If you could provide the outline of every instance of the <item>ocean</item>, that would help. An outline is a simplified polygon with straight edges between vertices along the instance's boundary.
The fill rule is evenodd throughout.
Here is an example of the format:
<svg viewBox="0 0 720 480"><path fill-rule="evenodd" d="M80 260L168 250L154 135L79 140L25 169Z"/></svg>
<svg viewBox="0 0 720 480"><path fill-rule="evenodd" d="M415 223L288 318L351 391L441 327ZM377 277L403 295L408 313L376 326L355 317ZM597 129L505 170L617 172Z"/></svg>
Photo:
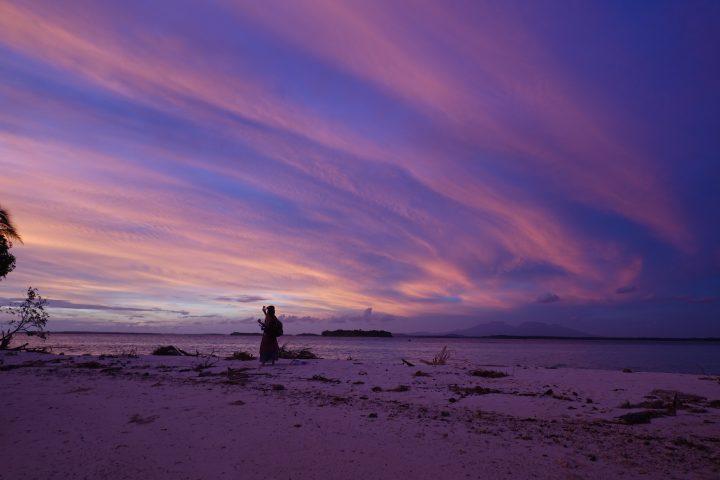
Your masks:
<svg viewBox="0 0 720 480"><path fill-rule="evenodd" d="M281 345L285 343L291 348L308 347L322 358L390 361L430 359L445 345L451 352L450 362L462 362L480 365L515 366L535 366L553 368L565 367L616 370L626 368L636 371L647 371L720 375L720 342L627 340L587 340L439 338L415 337L373 338L350 338L286 335L279 339ZM32 345L45 345L51 347L53 352L72 355L91 354L112 354L133 349L139 354L149 354L158 345L174 345L190 352L198 351L204 354L228 355L235 351L243 350L256 354L260 343L260 336L251 336L171 334L73 333L52 333L45 342L33 337L17 337L16 343L30 341Z"/></svg>

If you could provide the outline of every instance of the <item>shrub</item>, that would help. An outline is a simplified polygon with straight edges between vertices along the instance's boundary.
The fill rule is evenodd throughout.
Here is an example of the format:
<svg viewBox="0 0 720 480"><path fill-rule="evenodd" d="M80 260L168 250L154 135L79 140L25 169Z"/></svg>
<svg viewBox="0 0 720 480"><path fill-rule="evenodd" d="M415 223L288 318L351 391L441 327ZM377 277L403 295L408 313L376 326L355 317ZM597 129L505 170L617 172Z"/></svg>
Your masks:
<svg viewBox="0 0 720 480"><path fill-rule="evenodd" d="M158 346L152 353L152 355L165 356L189 356L190 354L181 349L171 345L166 346Z"/></svg>
<svg viewBox="0 0 720 480"><path fill-rule="evenodd" d="M231 360L248 361L254 360L258 357L256 357L250 353L245 351L236 351L238 352L233 352L231 356L226 357L227 360Z"/></svg>
<svg viewBox="0 0 720 480"><path fill-rule="evenodd" d="M434 356L432 361L420 360L427 365L437 366L438 365L445 365L450 357L450 352L447 348L447 346L443 346L440 352Z"/></svg>
<svg viewBox="0 0 720 480"><path fill-rule="evenodd" d="M475 376L486 378L501 378L509 375L505 373L500 371L492 370L478 369L470 372L470 375Z"/></svg>
<svg viewBox="0 0 720 480"><path fill-rule="evenodd" d="M48 334L44 329L50 316L45 310L46 300L40 296L36 288L29 287L27 291L27 298L17 307L3 307L3 310L15 318L13 318L7 322L7 330L0 328L0 350L7 349L14 335L20 333L25 333L30 336L37 336L45 340ZM17 348L22 348L28 344L26 344Z"/></svg>
<svg viewBox="0 0 720 480"><path fill-rule="evenodd" d="M284 344L280 349L279 354L279 358L286 359L318 359L319 357L315 354L308 348L292 349L286 346L288 344Z"/></svg>

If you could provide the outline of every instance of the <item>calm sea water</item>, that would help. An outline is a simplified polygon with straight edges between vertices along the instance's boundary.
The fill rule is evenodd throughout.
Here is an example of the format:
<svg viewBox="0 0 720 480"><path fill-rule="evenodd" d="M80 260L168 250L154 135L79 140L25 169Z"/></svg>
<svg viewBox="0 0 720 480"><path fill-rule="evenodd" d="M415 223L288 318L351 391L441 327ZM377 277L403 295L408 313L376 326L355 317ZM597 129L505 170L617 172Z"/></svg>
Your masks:
<svg viewBox="0 0 720 480"><path fill-rule="evenodd" d="M430 359L445 345L451 352L451 361L468 362L480 365L563 367L609 369L630 368L634 370L702 374L720 374L720 342L680 342L601 340L524 340L423 338L419 337L367 338L305 337L304 336L282 336L279 342L293 348L308 347L323 358L395 361L404 358L411 360ZM116 353L134 348L138 354L149 354L158 345L174 345L187 351L225 355L241 350L257 353L261 337L249 336L148 334L56 334L51 335L44 343L35 339L29 339L34 344L52 346L55 353L76 354L91 354Z"/></svg>

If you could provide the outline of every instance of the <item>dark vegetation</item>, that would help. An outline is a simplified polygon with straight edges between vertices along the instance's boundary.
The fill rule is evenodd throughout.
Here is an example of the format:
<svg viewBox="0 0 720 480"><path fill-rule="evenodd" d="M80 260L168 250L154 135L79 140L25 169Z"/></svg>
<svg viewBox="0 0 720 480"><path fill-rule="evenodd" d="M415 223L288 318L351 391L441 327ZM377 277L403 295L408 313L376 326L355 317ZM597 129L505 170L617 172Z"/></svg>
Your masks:
<svg viewBox="0 0 720 480"><path fill-rule="evenodd" d="M248 352L242 351L238 351L236 352L235 352L231 355L225 358L228 360L232 360L247 361L255 360L257 357Z"/></svg>
<svg viewBox="0 0 720 480"><path fill-rule="evenodd" d="M152 355L165 356L197 356L197 354L191 354L187 352L172 345L166 346L158 346L152 353Z"/></svg>
<svg viewBox="0 0 720 480"><path fill-rule="evenodd" d="M322 332L322 336L339 337L392 337L392 333L387 331L379 330L327 330Z"/></svg>
<svg viewBox="0 0 720 480"><path fill-rule="evenodd" d="M318 359L319 357L310 350L312 349L306 348L292 349L287 346L287 343L281 346L279 353L279 358L284 359Z"/></svg>
<svg viewBox="0 0 720 480"><path fill-rule="evenodd" d="M15 241L22 243L22 239L13 223L9 212L0 206L0 280L6 277L15 267L15 256L9 251Z"/></svg>
<svg viewBox="0 0 720 480"><path fill-rule="evenodd" d="M505 373L500 371L492 370L478 369L470 372L470 375L475 376L486 378L503 378L509 375Z"/></svg>
<svg viewBox="0 0 720 480"><path fill-rule="evenodd" d="M341 381L337 379L335 379L327 378L321 375L312 375L312 377L308 380L315 381L326 383L330 383L337 384L341 383Z"/></svg>
<svg viewBox="0 0 720 480"><path fill-rule="evenodd" d="M390 389L385 390L385 391L390 392L405 392L410 390L410 387L406 385L398 385L397 387Z"/></svg>
<svg viewBox="0 0 720 480"><path fill-rule="evenodd" d="M650 423L651 419L661 417L666 415L666 413L662 411L656 410L644 410L646 411L632 412L618 417L620 421L628 425L643 424Z"/></svg>
<svg viewBox="0 0 720 480"><path fill-rule="evenodd" d="M445 365L452 354L450 352L447 348L447 346L443 346L443 348L434 356L432 360L429 361L421 359L420 361L425 364L432 366Z"/></svg>
<svg viewBox="0 0 720 480"><path fill-rule="evenodd" d="M649 423L654 418L666 416L675 416L678 410L687 410L693 412L701 412L705 411L704 407L708 407L713 408L713 403L718 401L708 401L705 397L671 390L656 389L650 392L643 401L635 403L627 401L620 405L620 408L629 409L642 409L644 410L629 413L619 416L618 420L623 423L630 425Z"/></svg>
<svg viewBox="0 0 720 480"><path fill-rule="evenodd" d="M28 286L25 300L17 306L0 308L1 311L10 317L0 329L0 350L9 349L14 336L23 333L29 336L36 336L44 340L48 334L45 328L50 315L45 310L46 300L40 296L37 289ZM0 280L6 277L15 267L15 257L9 251L15 241L22 243L22 240L14 224L8 211L0 206ZM47 351L43 348L37 349L27 349L28 342L12 349L21 350Z"/></svg>
<svg viewBox="0 0 720 480"><path fill-rule="evenodd" d="M0 279L4 278L9 273L15 268L15 258L13 254L8 251L13 246L4 236L0 235Z"/></svg>
<svg viewBox="0 0 720 480"><path fill-rule="evenodd" d="M495 389L478 386L470 387L461 387L457 385L452 385L448 388L454 393L462 397L465 397L471 395L484 395L494 393L501 393L499 390Z"/></svg>
<svg viewBox="0 0 720 480"><path fill-rule="evenodd" d="M29 286L26 298L18 307L2 307L3 312L9 314L11 318L0 331L0 350L8 349L11 341L16 334L23 333L45 339L48 334L45 330L49 315L45 310L46 300L39 295L37 290ZM23 349L28 345L26 343L14 349Z"/></svg>

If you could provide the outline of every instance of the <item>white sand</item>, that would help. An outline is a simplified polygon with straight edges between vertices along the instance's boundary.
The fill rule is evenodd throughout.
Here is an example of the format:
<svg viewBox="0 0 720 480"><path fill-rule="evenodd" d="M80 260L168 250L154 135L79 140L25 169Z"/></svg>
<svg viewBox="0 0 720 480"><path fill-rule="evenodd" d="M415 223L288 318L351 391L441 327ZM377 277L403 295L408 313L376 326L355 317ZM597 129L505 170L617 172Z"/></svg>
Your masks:
<svg viewBox="0 0 720 480"><path fill-rule="evenodd" d="M610 478L720 478L720 409L711 407L711 400L720 400L720 379L693 375L512 367L485 367L507 372L509 377L494 379L471 376L468 371L480 365L416 366L351 361L319 360L291 366L286 359L274 367L259 368L256 362L221 361L201 373L193 369L201 360L189 357L104 358L0 353L0 425L1 479L120 478L166 479L307 479ZM674 390L707 398L684 403L674 416L666 416L641 425L622 425L616 418L633 410L619 408L623 402L639 403L654 389ZM501 393L462 396L451 386L493 388ZM227 368L250 368L232 382L227 378ZM78 368L79 363L97 361L104 368ZM308 380L318 374L338 383ZM409 386L409 391L384 391L401 385ZM429 377L412 376L418 370L428 373Z"/></svg>

